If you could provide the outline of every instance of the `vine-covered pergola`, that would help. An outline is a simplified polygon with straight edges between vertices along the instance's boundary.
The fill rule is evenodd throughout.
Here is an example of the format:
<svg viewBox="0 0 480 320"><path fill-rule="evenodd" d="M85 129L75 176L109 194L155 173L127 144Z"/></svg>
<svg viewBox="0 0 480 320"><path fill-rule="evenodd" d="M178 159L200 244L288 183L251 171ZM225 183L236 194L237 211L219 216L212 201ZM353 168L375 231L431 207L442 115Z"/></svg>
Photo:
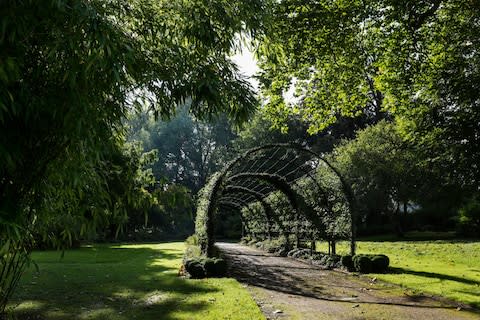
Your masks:
<svg viewBox="0 0 480 320"><path fill-rule="evenodd" d="M284 226L278 219L278 210L268 201L273 197L282 197L287 200L289 206L297 221L301 218L309 222L313 229L320 230L324 227L324 223L319 214L319 206L328 213L332 215L334 205L318 172L321 167L331 173L336 179L350 218L350 226L349 233L351 254L355 255L355 230L356 202L351 187L337 169L325 158L309 149L297 144L268 144L246 151L230 162L220 171L213 175L200 194L197 213L196 232L203 253L209 256L213 255L215 222L217 213L224 211L239 211L242 221L242 229L247 225L242 213L244 209L258 216L258 211L254 211L250 208L254 203L261 207L261 214L265 224L265 232L270 239L271 233L272 222L281 228L282 233L294 232L298 230L298 225L290 226Z"/></svg>

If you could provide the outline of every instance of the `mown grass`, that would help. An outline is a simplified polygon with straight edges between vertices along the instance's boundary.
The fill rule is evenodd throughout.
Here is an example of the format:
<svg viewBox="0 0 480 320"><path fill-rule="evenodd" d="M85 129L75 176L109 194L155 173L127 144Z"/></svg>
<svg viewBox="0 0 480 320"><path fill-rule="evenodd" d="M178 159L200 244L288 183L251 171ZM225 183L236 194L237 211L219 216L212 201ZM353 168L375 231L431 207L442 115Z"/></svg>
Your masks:
<svg viewBox="0 0 480 320"><path fill-rule="evenodd" d="M389 255L390 259L391 273L373 275L379 279L410 288L419 293L423 292L445 297L480 308L480 242L469 242L446 240L438 240L436 241L391 241L387 242L375 241L358 241L357 246L357 253L376 253ZM346 241L337 245L337 252L346 255L349 251L349 245ZM324 251L327 249L326 244L320 242L320 250Z"/></svg>
<svg viewBox="0 0 480 320"><path fill-rule="evenodd" d="M32 267L25 274L11 304L12 313L20 318L63 319L107 319L112 320L147 319L265 319L258 307L245 289L235 280L227 278L220 279L189 280L177 277L184 249L183 243L163 243L161 244L114 245L98 245L65 251L63 259L58 251L34 252L33 257L39 267L39 273Z"/></svg>

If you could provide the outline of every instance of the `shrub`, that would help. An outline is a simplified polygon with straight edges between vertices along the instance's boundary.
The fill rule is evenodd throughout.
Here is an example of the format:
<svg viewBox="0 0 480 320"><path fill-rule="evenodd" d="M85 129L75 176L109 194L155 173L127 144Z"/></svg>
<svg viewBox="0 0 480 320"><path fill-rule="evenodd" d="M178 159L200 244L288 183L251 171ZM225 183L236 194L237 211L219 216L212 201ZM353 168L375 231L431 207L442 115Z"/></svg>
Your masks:
<svg viewBox="0 0 480 320"><path fill-rule="evenodd" d="M287 253L288 258L289 257L294 257L295 254L300 250L302 249L295 248L291 250Z"/></svg>
<svg viewBox="0 0 480 320"><path fill-rule="evenodd" d="M187 246L187 247L184 253L183 261L192 260L190 259L198 258L201 256L201 252L200 247L196 246Z"/></svg>
<svg viewBox="0 0 480 320"><path fill-rule="evenodd" d="M214 262L214 276L217 277L225 277L227 273L228 268L227 263L224 259L215 259Z"/></svg>
<svg viewBox="0 0 480 320"><path fill-rule="evenodd" d="M185 241L185 242L187 245L198 246L199 242L198 240L198 236L194 234L194 235L189 236Z"/></svg>
<svg viewBox="0 0 480 320"><path fill-rule="evenodd" d="M355 270L361 273L370 273L372 270L372 262L370 258L366 255L355 255L353 259Z"/></svg>
<svg viewBox="0 0 480 320"><path fill-rule="evenodd" d="M330 255L325 253L317 252L311 256L312 262L313 264L322 266L328 269L330 269L337 268L341 266L341 256L337 255Z"/></svg>
<svg viewBox="0 0 480 320"><path fill-rule="evenodd" d="M374 272L377 273L382 273L387 271L389 264L389 260L388 256L384 255L362 254L358 254L360 255L355 255L352 259L354 268L357 272L366 273Z"/></svg>
<svg viewBox="0 0 480 320"><path fill-rule="evenodd" d="M327 255L327 254L319 252L314 252L312 256L312 260L320 261L323 257Z"/></svg>
<svg viewBox="0 0 480 320"><path fill-rule="evenodd" d="M252 240L251 236L247 235L247 236L242 237L240 243L245 244L249 245L247 244Z"/></svg>
<svg viewBox="0 0 480 320"><path fill-rule="evenodd" d="M285 238L276 238L278 239L268 240L263 240L252 245L257 248L279 256L287 256L289 252L292 248L291 249L291 244L288 243Z"/></svg>
<svg viewBox="0 0 480 320"><path fill-rule="evenodd" d="M346 255L341 257L341 265L345 267L348 271L352 271L355 270L353 260L351 255Z"/></svg>
<svg viewBox="0 0 480 320"><path fill-rule="evenodd" d="M326 268L331 269L335 268L340 267L341 263L340 265L341 256L337 255L327 255L325 260L324 264Z"/></svg>
<svg viewBox="0 0 480 320"><path fill-rule="evenodd" d="M213 259L206 258L201 262L203 262L203 266L205 271L205 276L208 277L214 277L215 275L215 260Z"/></svg>
<svg viewBox="0 0 480 320"><path fill-rule="evenodd" d="M207 277L224 277L227 272L227 265L225 259L213 258L197 257L188 260L184 262L185 269L190 275L191 278L195 279L199 279Z"/></svg>
<svg viewBox="0 0 480 320"><path fill-rule="evenodd" d="M297 249L296 252L293 253L292 256L294 258L306 259L310 257L310 249Z"/></svg>
<svg viewBox="0 0 480 320"><path fill-rule="evenodd" d="M469 199L459 210L459 215L457 227L457 232L460 236L473 237L480 237L480 195L478 194Z"/></svg>
<svg viewBox="0 0 480 320"><path fill-rule="evenodd" d="M190 274L191 278L196 279L200 279L205 277L206 273L204 268L204 264L201 259L195 258L196 259L187 260L184 265L185 265L185 270Z"/></svg>
<svg viewBox="0 0 480 320"><path fill-rule="evenodd" d="M389 258L385 255L376 255L371 258L372 264L372 271L376 273L383 273L387 271L389 264Z"/></svg>

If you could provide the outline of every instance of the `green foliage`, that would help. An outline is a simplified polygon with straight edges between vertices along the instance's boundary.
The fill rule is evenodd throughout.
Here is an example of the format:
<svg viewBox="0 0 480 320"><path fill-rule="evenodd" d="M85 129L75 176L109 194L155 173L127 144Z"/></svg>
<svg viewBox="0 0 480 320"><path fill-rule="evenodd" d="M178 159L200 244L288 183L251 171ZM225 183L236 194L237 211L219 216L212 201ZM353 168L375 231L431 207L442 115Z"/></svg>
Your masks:
<svg viewBox="0 0 480 320"><path fill-rule="evenodd" d="M220 259L216 258L217 259L211 259L207 265L207 260L204 265L207 276L208 277L225 277L227 273L228 268L227 263L224 259Z"/></svg>
<svg viewBox="0 0 480 320"><path fill-rule="evenodd" d="M188 245L194 246L198 246L198 238L196 234L194 234L190 236L185 240L185 243Z"/></svg>
<svg viewBox="0 0 480 320"><path fill-rule="evenodd" d="M158 149L158 161L152 164L152 170L157 180L162 180L185 186L195 194L206 182L209 175L217 170L225 163L230 151L230 145L235 136L231 128L232 124L223 114L208 122L196 118L188 112L192 104L188 100L183 106L179 107L174 117L167 121L155 121L153 114L147 111L131 115L128 122L130 129L128 135L129 140L141 142L144 150Z"/></svg>
<svg viewBox="0 0 480 320"><path fill-rule="evenodd" d="M265 240L257 242L254 245L255 247L273 254L280 256L287 256L288 254L292 249L292 242L287 240L285 237L281 237L276 239L270 240Z"/></svg>
<svg viewBox="0 0 480 320"><path fill-rule="evenodd" d="M359 254L352 257L353 264L354 268L357 272L364 273L372 273L370 272L379 273L385 273L388 269L389 264L390 260L387 256L382 254L378 255L370 254Z"/></svg>
<svg viewBox="0 0 480 320"><path fill-rule="evenodd" d="M202 251L213 245L213 241L214 231L211 226L212 226L213 222L211 219L215 219L214 212L210 212L215 204L211 202L216 200L216 186L222 178L222 172L218 172L211 176L207 184L200 191L198 197L196 217L195 224L195 234L197 235L199 244L202 249Z"/></svg>
<svg viewBox="0 0 480 320"><path fill-rule="evenodd" d="M190 260L185 261L185 269L189 274L191 278L196 279L206 278L206 273L204 267L204 260L202 259L194 259Z"/></svg>
<svg viewBox="0 0 480 320"><path fill-rule="evenodd" d="M140 229L144 226L157 230L158 235L156 240L172 238L185 238L194 231L194 211L195 209L194 198L189 189L184 186L175 184L167 184L157 183L154 189L151 193L155 201L147 210L147 220L140 219L136 218L132 215L129 216L129 221L125 228L127 229L125 233L130 234L136 234L136 230Z"/></svg>
<svg viewBox="0 0 480 320"><path fill-rule="evenodd" d="M463 236L467 236L480 237L480 195L476 194L469 199L459 210L459 219L457 227L457 231Z"/></svg>
<svg viewBox="0 0 480 320"><path fill-rule="evenodd" d="M341 263L343 267L347 268L348 271L353 271L355 267L354 266L353 260L351 255L345 255L341 257Z"/></svg>
<svg viewBox="0 0 480 320"><path fill-rule="evenodd" d="M433 1L409 2L377 0L371 1L332 1L289 0L272 3L272 13L258 51L262 71L259 76L266 102L266 109L272 123L278 127L286 128L288 120L292 115L300 116L309 126L309 133L324 131L340 117L352 117L360 115L372 118L374 123L383 118L397 120L400 138L417 146L416 158L442 178L442 182L454 183L470 192L476 189L480 181L479 158L479 125L479 68L480 54L478 1L437 0ZM284 99L293 85L297 97Z"/></svg>
<svg viewBox="0 0 480 320"><path fill-rule="evenodd" d="M29 254L30 252L30 244L25 244L26 239L20 240L8 239L2 246L0 250L0 264L2 271L0 274L0 310L5 310L10 298L20 279L25 267L29 266L31 262Z"/></svg>
<svg viewBox="0 0 480 320"><path fill-rule="evenodd" d="M263 1L234 2L216 1L165 1L137 0L125 2L47 0L43 1L5 1L0 6L2 26L0 36L0 206L1 229L0 245L22 233L29 239L31 231L55 242L72 242L76 234L89 234L101 226L111 224L114 235L127 220L126 209L142 207L151 198L142 186L144 178L151 176L148 172L142 177L129 160L139 161L135 154L123 151L124 117L129 110L147 108L157 117L169 118L174 114L177 105L191 99L190 112L198 118L208 118L224 112L234 122L245 121L257 106L249 84L239 74L236 66L229 57L235 46L234 41L238 34L251 33L261 25L261 13L266 12Z"/></svg>
<svg viewBox="0 0 480 320"><path fill-rule="evenodd" d="M189 259L184 262L185 270L189 273L191 278L196 279L201 279L207 277L225 277L227 270L227 265L225 260L217 258L212 258L198 257Z"/></svg>
<svg viewBox="0 0 480 320"><path fill-rule="evenodd" d="M364 255L356 255L352 258L354 265L355 269L357 272L364 273L370 273L372 270L372 261L368 256Z"/></svg>
<svg viewBox="0 0 480 320"><path fill-rule="evenodd" d="M389 259L386 255L376 255L371 258L372 264L372 271L375 273L383 273L387 271L389 264L390 260Z"/></svg>
<svg viewBox="0 0 480 320"><path fill-rule="evenodd" d="M364 228L372 230L375 225L383 225L387 222L391 225L391 229L400 234L404 233L406 212L409 202L421 198L422 186L426 184L425 180L426 172L421 166L414 146L403 140L398 131L398 127L393 123L384 121L358 132L357 137L353 140L346 142L334 149L332 159L350 182L357 198L361 215L358 220L363 222Z"/></svg>

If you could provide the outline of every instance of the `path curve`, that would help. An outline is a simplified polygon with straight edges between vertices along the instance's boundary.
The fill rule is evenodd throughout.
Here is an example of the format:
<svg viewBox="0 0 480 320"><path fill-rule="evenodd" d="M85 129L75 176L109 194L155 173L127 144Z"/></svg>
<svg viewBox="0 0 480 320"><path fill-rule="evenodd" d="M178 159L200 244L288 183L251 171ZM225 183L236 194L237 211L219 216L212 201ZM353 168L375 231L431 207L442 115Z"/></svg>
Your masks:
<svg viewBox="0 0 480 320"><path fill-rule="evenodd" d="M421 295L415 295L397 286L377 281L364 276L360 277L337 271L323 270L315 266L290 258L278 257L250 247L232 243L216 243L217 248L224 254L228 262L231 275L246 286L264 313L267 319L369 319L410 319L414 320L425 319L445 320L460 319L480 319L479 314L453 304L447 300Z"/></svg>

